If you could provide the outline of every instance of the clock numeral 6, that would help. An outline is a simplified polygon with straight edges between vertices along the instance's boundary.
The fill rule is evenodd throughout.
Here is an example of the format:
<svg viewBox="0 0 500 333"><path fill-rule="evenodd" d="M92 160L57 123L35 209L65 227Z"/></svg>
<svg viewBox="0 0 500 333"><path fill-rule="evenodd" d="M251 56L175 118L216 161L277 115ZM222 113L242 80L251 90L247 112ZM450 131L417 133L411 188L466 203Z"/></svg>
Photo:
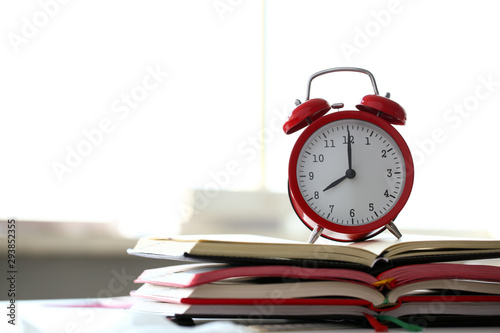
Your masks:
<svg viewBox="0 0 500 333"><path fill-rule="evenodd" d="M350 217L354 217L355 215L355 209L351 209L350 212Z"/></svg>

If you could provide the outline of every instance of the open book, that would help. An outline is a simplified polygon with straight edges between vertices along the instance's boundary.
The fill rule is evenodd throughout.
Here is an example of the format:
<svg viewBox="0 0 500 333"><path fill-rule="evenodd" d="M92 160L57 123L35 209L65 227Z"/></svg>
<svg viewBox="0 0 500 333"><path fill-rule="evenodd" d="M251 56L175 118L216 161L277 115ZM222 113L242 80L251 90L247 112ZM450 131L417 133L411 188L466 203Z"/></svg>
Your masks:
<svg viewBox="0 0 500 333"><path fill-rule="evenodd" d="M141 238L129 253L141 256L196 262L169 267L145 270L134 282L143 284L130 294L143 300L133 306L132 310L183 318L243 318L255 314L264 318L320 317L345 319L351 317L364 318L390 316L411 320L432 318L449 319L455 324L465 317L465 322L500 322L500 266L495 259L500 258L500 241L446 240L393 241L389 244L376 240L345 245L331 244L309 244L264 237L238 235L212 236L186 236L171 238ZM488 265L478 259L487 259ZM471 260L466 263L457 263L463 260Z"/></svg>
<svg viewBox="0 0 500 333"><path fill-rule="evenodd" d="M420 300L433 301L437 296L428 290L452 290L456 293L467 292L467 297L462 296L462 300L489 301L500 301L500 266L453 264L421 264L397 267L382 273L376 277L364 272L354 270L333 268L309 268L290 266L232 266L224 264L214 264L198 263L145 270L134 282L145 284L131 295L153 300L175 303L198 304L251 304L257 300L275 300L281 304L320 304L328 299L351 298L367 301L363 305L378 308L398 305L403 300L408 301L417 295ZM309 300L316 297L322 299ZM473 292L474 298L469 298Z"/></svg>
<svg viewBox="0 0 500 333"><path fill-rule="evenodd" d="M397 267L383 272L376 276L361 271L339 268L314 268L276 265L256 266L237 266L219 263L199 263L195 264L184 264L158 268L147 269L133 282L180 288L193 287L218 281L256 278L272 280L272 278L279 279L283 282L289 280L330 280L350 282L377 288L386 286L391 289L416 282L435 280L455 279L487 282L500 283L500 266L468 264L439 263L410 265Z"/></svg>
<svg viewBox="0 0 500 333"><path fill-rule="evenodd" d="M466 292L468 296L461 296L462 300L489 301L500 301L500 266L488 271L488 266L471 265L435 264L437 267L432 268L433 273L425 273L425 267L419 267L411 278L391 278L384 280L378 280L363 272L340 269L314 269L310 271L297 267L295 271L282 266L270 266L227 268L217 268L201 273L192 273L193 277L207 275L211 272L220 272L226 270L226 277L207 282L178 287L174 286L168 281L176 281L175 272L169 276L164 270L162 277L147 271L140 276L136 283L146 282L131 295L148 299L173 303L200 304L253 304L253 302L265 300L282 304L312 304L321 305L321 302L337 300L337 304L345 304L343 298L349 298L348 304L352 304L351 298L368 302L363 304L375 308L384 308L398 305L402 300L411 301L414 296L418 296L420 301L425 297L426 302L436 300L436 294L428 290L452 290L456 293ZM187 272L196 270L196 265L188 265ZM261 279L234 279L234 277L257 277ZM394 274L382 274L388 276L405 276L398 273L396 268ZM462 270L462 273L453 273L453 270ZM417 266L432 266L433 264ZM473 292L474 298L469 298ZM454 295L455 301L459 295ZM349 272L356 273L350 276ZM167 268L171 271L175 268Z"/></svg>
<svg viewBox="0 0 500 333"><path fill-rule="evenodd" d="M389 316L402 319L410 323L442 325L447 324L453 326L462 324L469 326L474 322L477 326L484 325L498 325L500 321L500 302L473 303L469 304L452 302L441 302L437 310L435 302L406 303L397 308L379 312L360 305L336 305L332 304L320 305L296 305L257 303L249 305L222 305L180 304L150 301L144 301L133 304L131 310L170 317L205 318L244 318L251 319L274 318L325 318L329 320L343 320L363 317L367 315L374 316L382 320Z"/></svg>
<svg viewBox="0 0 500 333"><path fill-rule="evenodd" d="M392 241L390 245L380 250L381 242L376 240L346 245L325 244L311 244L288 241L280 239L249 235L208 235L204 236L181 236L173 238L143 237L139 240L134 248L128 250L128 254L166 259L237 263L242 264L271 264L294 265L308 267L340 267L378 272L393 267L411 264L493 258L500 258L500 241L488 240L450 240ZM372 247L377 248L377 252L369 250Z"/></svg>

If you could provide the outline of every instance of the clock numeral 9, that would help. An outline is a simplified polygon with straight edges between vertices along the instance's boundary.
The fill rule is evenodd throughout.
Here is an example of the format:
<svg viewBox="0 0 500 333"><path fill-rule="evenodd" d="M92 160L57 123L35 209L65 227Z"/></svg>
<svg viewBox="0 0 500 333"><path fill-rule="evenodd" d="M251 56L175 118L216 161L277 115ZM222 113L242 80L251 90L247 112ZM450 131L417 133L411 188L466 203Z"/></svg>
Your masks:
<svg viewBox="0 0 500 333"><path fill-rule="evenodd" d="M323 162L324 160L324 155L322 154L318 154L320 155L313 154L313 162Z"/></svg>
<svg viewBox="0 0 500 333"><path fill-rule="evenodd" d="M313 172L309 172L309 180L313 180L314 178L314 173Z"/></svg>

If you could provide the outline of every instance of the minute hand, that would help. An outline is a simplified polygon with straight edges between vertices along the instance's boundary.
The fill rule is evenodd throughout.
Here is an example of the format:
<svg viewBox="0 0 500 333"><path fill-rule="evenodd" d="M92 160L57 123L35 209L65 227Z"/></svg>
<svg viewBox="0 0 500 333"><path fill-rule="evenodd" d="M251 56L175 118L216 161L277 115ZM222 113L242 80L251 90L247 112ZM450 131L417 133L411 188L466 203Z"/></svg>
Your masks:
<svg viewBox="0 0 500 333"><path fill-rule="evenodd" d="M348 169L352 169L352 156L351 139L350 132L348 128L347 129L347 135L348 133L347 140L347 144L348 162Z"/></svg>

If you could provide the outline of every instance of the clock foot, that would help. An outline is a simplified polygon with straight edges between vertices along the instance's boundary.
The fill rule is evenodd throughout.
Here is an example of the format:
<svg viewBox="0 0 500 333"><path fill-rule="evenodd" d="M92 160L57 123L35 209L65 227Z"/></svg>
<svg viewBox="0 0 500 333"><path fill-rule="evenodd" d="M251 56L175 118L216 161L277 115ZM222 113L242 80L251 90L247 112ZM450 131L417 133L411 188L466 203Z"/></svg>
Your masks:
<svg viewBox="0 0 500 333"><path fill-rule="evenodd" d="M400 232L392 220L391 222L386 225L386 227L396 238L400 239L402 236L401 232Z"/></svg>
<svg viewBox="0 0 500 333"><path fill-rule="evenodd" d="M309 238L308 243L311 244L315 243L315 242L319 237L323 231L325 229L317 225L316 226L312 232Z"/></svg>

